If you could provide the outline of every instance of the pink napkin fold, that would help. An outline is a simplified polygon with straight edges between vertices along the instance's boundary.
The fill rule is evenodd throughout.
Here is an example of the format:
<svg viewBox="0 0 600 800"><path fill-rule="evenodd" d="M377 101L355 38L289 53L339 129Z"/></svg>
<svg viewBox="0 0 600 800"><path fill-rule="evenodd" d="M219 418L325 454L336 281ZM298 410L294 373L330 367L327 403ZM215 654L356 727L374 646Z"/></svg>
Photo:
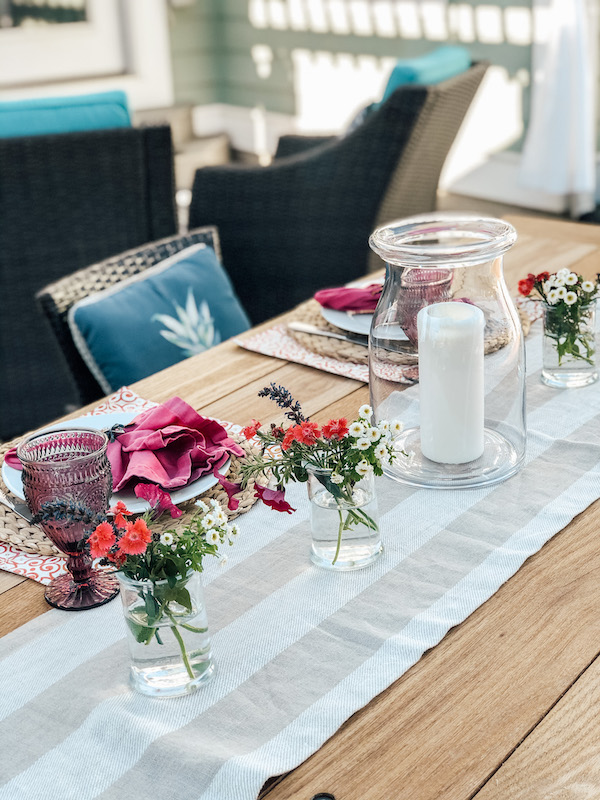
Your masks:
<svg viewBox="0 0 600 800"><path fill-rule="evenodd" d="M107 453L113 476L113 490L117 491L141 481L155 483L167 491L180 488L206 474L219 470L231 455L243 456L244 452L228 435L224 428L216 421L201 416L188 404L179 397L174 397L163 404L141 413L109 444ZM16 455L16 448L12 448L5 457L6 464L21 471L22 466Z"/></svg>
<svg viewBox="0 0 600 800"><path fill-rule="evenodd" d="M342 311L355 311L370 312L374 311L382 291L382 283L374 283L361 287L340 287L321 290L315 293L314 298L324 307Z"/></svg>
<svg viewBox="0 0 600 800"><path fill-rule="evenodd" d="M218 471L231 455L243 456L244 452L228 435L224 428L216 421L203 417L179 397L174 397L159 406L148 410L137 416L108 447L108 456L113 474L114 492L140 481L148 481L156 484L168 491L180 488L208 473Z"/></svg>

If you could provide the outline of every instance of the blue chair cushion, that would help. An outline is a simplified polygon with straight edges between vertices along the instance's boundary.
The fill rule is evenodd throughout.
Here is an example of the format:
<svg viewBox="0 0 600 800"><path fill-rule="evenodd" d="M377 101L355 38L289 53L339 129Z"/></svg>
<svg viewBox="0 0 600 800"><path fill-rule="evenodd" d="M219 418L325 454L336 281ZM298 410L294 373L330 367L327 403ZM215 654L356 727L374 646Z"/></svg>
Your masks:
<svg viewBox="0 0 600 800"><path fill-rule="evenodd" d="M389 77L381 102L385 102L394 91L402 85L411 84L430 85L446 80L467 70L471 64L471 58L468 50L462 46L454 45L445 45L427 54L416 58L398 60Z"/></svg>
<svg viewBox="0 0 600 800"><path fill-rule="evenodd" d="M53 98L39 98L0 103L0 138L5 138L112 128L132 127L125 93L120 90L102 93Z"/></svg>
<svg viewBox="0 0 600 800"><path fill-rule="evenodd" d="M398 60L390 75L381 100L370 104L359 111L348 125L343 135L349 134L365 122L373 112L377 110L391 95L395 90L404 85L411 84L427 85L439 83L465 71L471 66L471 58L469 52L463 47L456 45L446 45L417 58Z"/></svg>
<svg viewBox="0 0 600 800"><path fill-rule="evenodd" d="M109 392L161 370L189 356L207 349L250 328L249 320L213 250L202 243L183 250L142 272L77 302L69 310L68 321L74 342L84 361L105 392Z"/></svg>

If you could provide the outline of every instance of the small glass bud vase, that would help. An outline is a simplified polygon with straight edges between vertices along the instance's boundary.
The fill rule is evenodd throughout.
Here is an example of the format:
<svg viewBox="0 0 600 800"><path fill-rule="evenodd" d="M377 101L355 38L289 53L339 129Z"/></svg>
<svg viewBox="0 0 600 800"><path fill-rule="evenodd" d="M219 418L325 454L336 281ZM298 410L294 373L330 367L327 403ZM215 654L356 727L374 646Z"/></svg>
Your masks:
<svg viewBox="0 0 600 800"><path fill-rule="evenodd" d="M130 681L134 689L143 694L158 697L170 697L189 693L210 680L214 673L207 619L200 573L193 571L170 586L168 581L133 580L117 572L127 629L127 639L131 658Z"/></svg>
<svg viewBox="0 0 600 800"><path fill-rule="evenodd" d="M543 365L541 380L547 385L558 388L571 388L582 387L598 380L598 372L596 361L595 329L596 325L596 300L589 303L572 305L566 317L565 311L547 303L543 303Z"/></svg>
<svg viewBox="0 0 600 800"><path fill-rule="evenodd" d="M311 504L311 531L312 537L311 560L318 566L333 570L346 571L359 569L373 563L379 556L383 549L380 538L378 509L372 472L353 485L332 483L332 472L328 470L307 466L308 478L308 493Z"/></svg>

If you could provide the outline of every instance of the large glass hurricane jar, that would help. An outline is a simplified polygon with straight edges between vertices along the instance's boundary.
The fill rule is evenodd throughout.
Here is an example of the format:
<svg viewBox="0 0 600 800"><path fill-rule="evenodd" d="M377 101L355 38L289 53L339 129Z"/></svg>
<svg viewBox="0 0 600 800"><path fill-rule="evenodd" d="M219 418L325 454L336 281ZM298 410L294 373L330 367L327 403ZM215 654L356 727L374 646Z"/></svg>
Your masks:
<svg viewBox="0 0 600 800"><path fill-rule="evenodd" d="M395 442L399 457L385 467L387 476L413 485L443 488L482 486L502 481L519 470L524 461L526 440L524 347L520 321L503 277L503 254L516 242L516 232L509 223L496 219L450 214L429 214L401 220L375 230L369 243L386 263L386 280L371 326L369 352L371 401L376 421L400 419L405 429Z"/></svg>

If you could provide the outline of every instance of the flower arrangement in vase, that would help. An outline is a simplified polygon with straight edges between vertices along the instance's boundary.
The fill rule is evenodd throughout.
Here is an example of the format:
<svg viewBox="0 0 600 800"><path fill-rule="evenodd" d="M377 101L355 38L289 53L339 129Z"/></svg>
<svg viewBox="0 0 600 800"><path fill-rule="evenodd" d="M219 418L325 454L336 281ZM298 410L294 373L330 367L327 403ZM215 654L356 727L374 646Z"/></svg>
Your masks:
<svg viewBox="0 0 600 800"><path fill-rule="evenodd" d="M114 568L119 580L132 662L130 677L133 685L141 693L157 696L172 696L188 692L208 681L214 672L206 614L200 577L204 556L217 556L220 544L233 542L239 532L238 526L227 524L228 517L218 502L212 499L209 505L200 500L196 504L198 511L184 527L159 533L150 529L152 511L134 520L122 502L112 509L113 517L98 524L90 535L88 541L91 556ZM175 517L181 512L173 506L171 512Z"/></svg>
<svg viewBox="0 0 600 800"><path fill-rule="evenodd" d="M294 511L285 498L285 485L290 482L306 482L311 503L312 561L320 566L344 570L360 568L374 561L382 551L373 476L383 474L382 465L396 457L393 446L393 435L403 430L400 423L381 422L377 425L371 425L372 409L366 404L360 408L356 419L350 422L345 418L331 419L321 426L305 417L299 404L285 388L272 384L259 392L259 396L269 397L281 407L292 424L286 427L272 424L266 429L256 419L242 431L247 439L257 438L259 451L247 457L242 465L242 484L222 482L231 499L249 480L261 474L270 485L256 485L256 493L265 504L278 511L290 513Z"/></svg>
<svg viewBox="0 0 600 800"><path fill-rule="evenodd" d="M596 366L595 319L596 301L600 287L599 276L594 280L586 280L580 275L565 268L555 273L543 272L536 275L531 273L518 284L519 293L527 298L541 300L543 308L543 361L542 380L549 385L559 387L583 386L596 380L598 376Z"/></svg>

